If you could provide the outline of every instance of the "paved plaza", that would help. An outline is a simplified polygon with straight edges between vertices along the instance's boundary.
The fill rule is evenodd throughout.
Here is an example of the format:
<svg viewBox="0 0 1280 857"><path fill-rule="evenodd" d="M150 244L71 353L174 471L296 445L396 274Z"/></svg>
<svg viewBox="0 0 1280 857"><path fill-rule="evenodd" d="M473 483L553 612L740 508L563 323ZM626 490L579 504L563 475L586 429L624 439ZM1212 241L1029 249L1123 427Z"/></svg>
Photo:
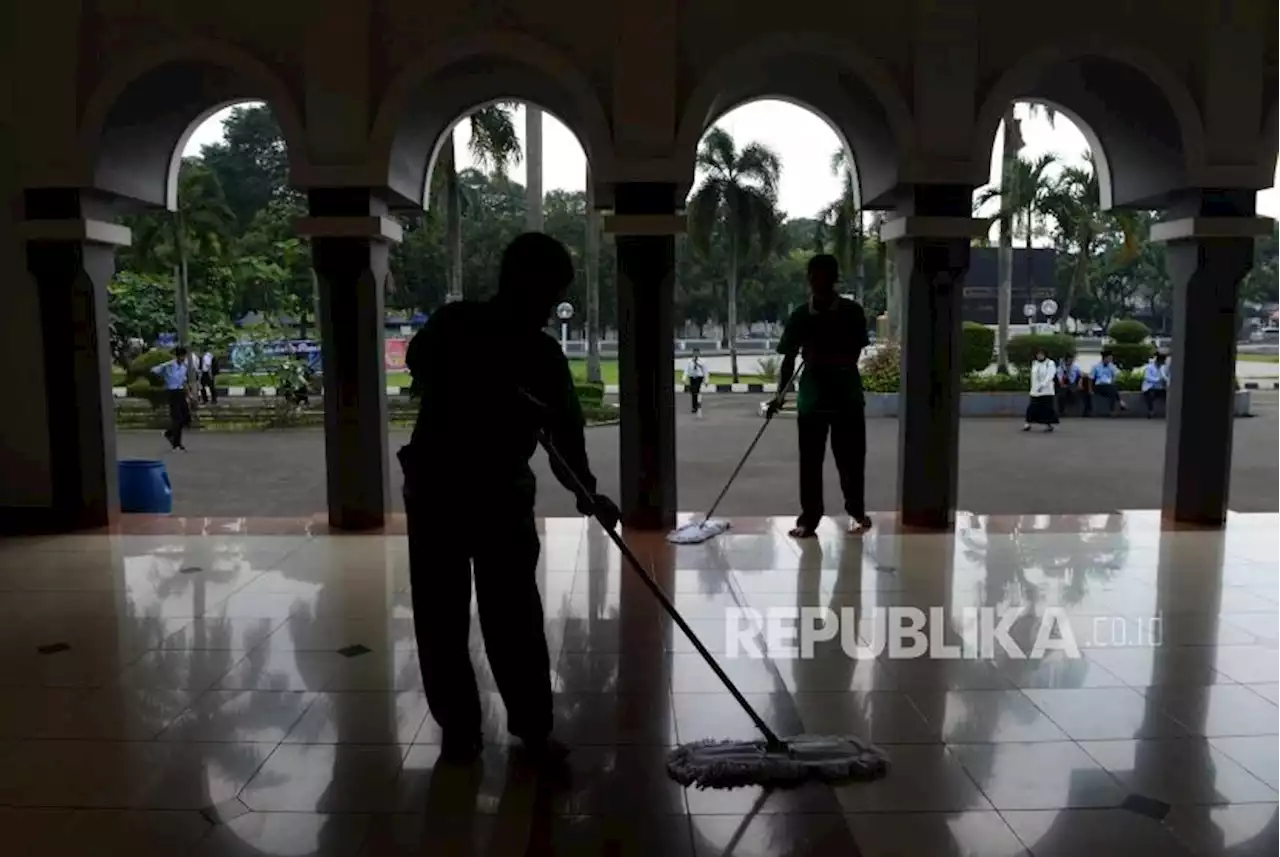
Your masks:
<svg viewBox="0 0 1280 857"><path fill-rule="evenodd" d="M1052 435L1021 433L1019 419L985 418L962 420L959 488L961 509L981 513L1081 513L1123 509L1154 509L1160 506L1165 432L1164 420L1126 419L1066 420ZM192 432L185 453L169 453L159 431L121 431L117 440L120 458L164 458L175 489L175 514L190 516L247 516L296 517L325 510L324 435L318 428L256 432ZM759 396L728 394L707 398L703 419L694 419L681 408L678 418L679 506L686 511L705 511L760 426ZM726 516L786 515L797 503L797 453L794 421L783 415L770 427L719 510ZM1254 416L1236 420L1230 508L1242 512L1277 512L1277 395L1254 393ZM897 420L873 419L868 422L867 504L869 511L886 511L896 507ZM615 425L588 429L589 452L603 491L618 496L618 430ZM539 516L575 515L572 497L555 482L541 452L534 458L539 480ZM830 512L842 510L834 466L828 459L827 504ZM408 440L408 431L391 431L392 452ZM393 495L398 495L401 478L393 461ZM401 509L400 497L392 496L397 510Z"/></svg>

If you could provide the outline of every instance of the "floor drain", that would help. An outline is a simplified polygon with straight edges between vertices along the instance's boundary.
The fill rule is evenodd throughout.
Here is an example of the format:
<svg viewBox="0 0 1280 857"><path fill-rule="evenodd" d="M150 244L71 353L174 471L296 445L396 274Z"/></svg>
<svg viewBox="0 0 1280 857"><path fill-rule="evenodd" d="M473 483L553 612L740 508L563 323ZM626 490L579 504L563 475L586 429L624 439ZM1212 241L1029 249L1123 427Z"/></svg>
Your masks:
<svg viewBox="0 0 1280 857"><path fill-rule="evenodd" d="M371 652L372 650L360 644L356 644L342 648L337 650L337 653L348 658L354 657Z"/></svg>
<svg viewBox="0 0 1280 857"><path fill-rule="evenodd" d="M54 654L69 650L71 646L64 642L59 642L40 646L36 649L40 654L45 655Z"/></svg>

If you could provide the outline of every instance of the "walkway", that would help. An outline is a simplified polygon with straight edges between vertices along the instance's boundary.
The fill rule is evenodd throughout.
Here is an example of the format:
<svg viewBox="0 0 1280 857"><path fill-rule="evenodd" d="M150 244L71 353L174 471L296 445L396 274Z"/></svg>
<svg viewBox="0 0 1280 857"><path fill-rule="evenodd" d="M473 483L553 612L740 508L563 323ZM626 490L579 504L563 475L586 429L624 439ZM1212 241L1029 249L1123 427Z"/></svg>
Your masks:
<svg viewBox="0 0 1280 857"><path fill-rule="evenodd" d="M1076 513L1160 507L1165 422L1128 419L1065 422L1054 435L1021 434L1017 420L975 419L962 421L960 507L980 513ZM325 510L324 438L320 429L251 433L192 433L187 453L169 454L159 432L120 432L118 450L120 457L165 457L176 492L177 515L295 517ZM701 512L712 501L760 425L757 395L708 396L703 420L679 414L679 496L681 509ZM795 426L782 417L768 431L719 511L730 516L790 513L797 493ZM1275 394L1254 394L1256 417L1236 420L1231 508L1237 511L1277 511L1277 411ZM867 505L873 511L894 509L896 493L897 420L879 419L868 424ZM617 427L601 427L588 431L590 453L603 490L617 497ZM573 516L573 499L555 483L541 455L537 456L540 516ZM841 507L833 464L828 463L827 508L836 513ZM407 441L407 432L392 432L392 450ZM397 494L400 474L392 469Z"/></svg>

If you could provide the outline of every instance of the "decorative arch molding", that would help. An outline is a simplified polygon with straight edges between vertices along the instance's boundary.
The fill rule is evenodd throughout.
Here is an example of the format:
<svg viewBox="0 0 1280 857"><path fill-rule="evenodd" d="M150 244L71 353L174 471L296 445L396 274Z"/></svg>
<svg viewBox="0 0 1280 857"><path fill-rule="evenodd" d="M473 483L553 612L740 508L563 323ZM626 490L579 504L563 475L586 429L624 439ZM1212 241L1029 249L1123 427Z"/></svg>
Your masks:
<svg viewBox="0 0 1280 857"><path fill-rule="evenodd" d="M1065 114L1080 127L1101 163L1107 164L1110 205L1153 205L1203 171L1206 157L1204 129L1201 114L1185 83L1157 56L1143 48L1097 33L1040 47L1015 62L984 92L976 119L971 159L974 185L987 184L995 138L1007 105L1012 101L1044 102ZM1103 76L1109 81L1106 87L1098 85Z"/></svg>
<svg viewBox="0 0 1280 857"><path fill-rule="evenodd" d="M773 34L747 43L718 62L698 80L681 110L674 162L679 172L682 196L693 183L697 147L703 134L724 114L741 105L764 98L783 100L802 106L826 120L852 155L861 203L870 204L893 189L898 182L903 153L909 151L914 139L914 121L906 100L888 71L851 40L815 32L798 31Z"/></svg>
<svg viewBox="0 0 1280 857"><path fill-rule="evenodd" d="M426 184L443 140L459 119L480 106L503 100L525 101L559 118L575 135L585 151L595 185L607 184L613 177L612 131L606 112L592 83L570 58L545 43L515 31L491 31L444 44L396 75L376 115L370 143L370 173L400 198L418 207L423 204Z"/></svg>
<svg viewBox="0 0 1280 857"><path fill-rule="evenodd" d="M266 102L281 127L289 158L291 181L303 185L307 171L305 127L297 98L281 78L264 62L231 44L206 38L163 44L134 54L108 71L86 101L77 138L95 188L154 205L176 208L177 173L183 148L198 124L229 104L250 100Z"/></svg>

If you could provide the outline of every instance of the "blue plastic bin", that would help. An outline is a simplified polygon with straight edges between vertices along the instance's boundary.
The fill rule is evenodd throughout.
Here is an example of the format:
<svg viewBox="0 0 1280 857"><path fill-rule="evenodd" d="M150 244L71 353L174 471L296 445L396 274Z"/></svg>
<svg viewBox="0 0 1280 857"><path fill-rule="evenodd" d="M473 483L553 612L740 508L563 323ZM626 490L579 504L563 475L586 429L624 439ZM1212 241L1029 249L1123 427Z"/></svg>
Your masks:
<svg viewBox="0 0 1280 857"><path fill-rule="evenodd" d="M118 480L121 511L127 513L169 514L172 510L172 490L164 462L156 460L119 460L118 465Z"/></svg>

